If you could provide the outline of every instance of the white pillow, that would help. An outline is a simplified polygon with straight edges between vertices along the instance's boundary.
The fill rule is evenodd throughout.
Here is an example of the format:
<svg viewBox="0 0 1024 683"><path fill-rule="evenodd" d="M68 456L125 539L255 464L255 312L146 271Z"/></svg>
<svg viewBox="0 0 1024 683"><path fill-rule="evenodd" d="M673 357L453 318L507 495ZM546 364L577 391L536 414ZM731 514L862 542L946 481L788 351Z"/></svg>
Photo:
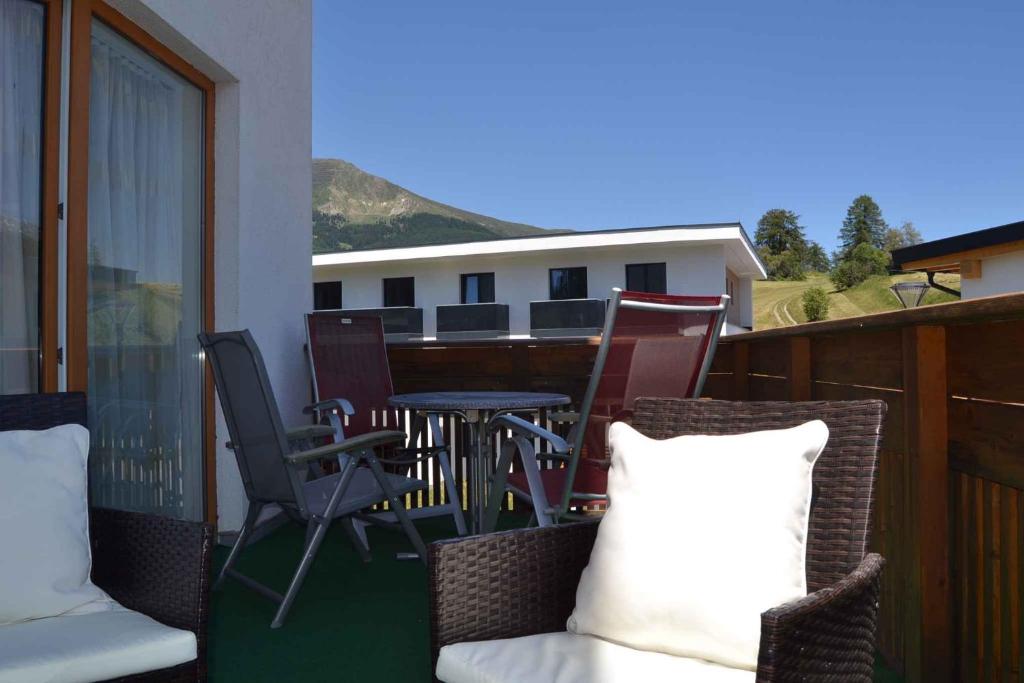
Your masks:
<svg viewBox="0 0 1024 683"><path fill-rule="evenodd" d="M107 595L90 581L91 557L88 530L87 477L88 431L80 425L65 425L42 431L0 431L0 625L61 614Z"/></svg>
<svg viewBox="0 0 1024 683"><path fill-rule="evenodd" d="M600 524L590 561L580 580L575 609L567 625L569 632L592 635L635 648L704 659L737 668L756 669L760 637L760 613L806 595L805 556L811 494L811 469L826 444L829 432L823 422L815 421L790 429L721 436L683 436L661 441L649 439L624 423L614 423L609 430L611 461L608 483L609 507Z"/></svg>

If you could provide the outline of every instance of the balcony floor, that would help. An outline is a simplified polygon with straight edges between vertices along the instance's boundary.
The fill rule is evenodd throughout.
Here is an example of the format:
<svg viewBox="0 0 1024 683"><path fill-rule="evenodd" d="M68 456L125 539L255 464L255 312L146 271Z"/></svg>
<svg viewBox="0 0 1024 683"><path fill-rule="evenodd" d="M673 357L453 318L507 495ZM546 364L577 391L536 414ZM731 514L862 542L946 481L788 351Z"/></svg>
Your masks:
<svg viewBox="0 0 1024 683"><path fill-rule="evenodd" d="M334 527L328 535L283 628L275 630L268 628L276 605L231 580L211 596L209 665L211 681L398 681L412 683L430 682L429 635L426 569L417 561L396 561L393 553L410 549L402 535L382 529L369 529L373 561L364 565L352 549L342 529ZM298 525L288 524L250 547L239 561L238 569L283 592L300 557L304 532ZM455 534L450 520L443 518L418 523L426 543ZM879 667L876 681L894 682L900 679ZM228 550L219 546L214 556L217 568L225 560ZM511 516L502 520L506 528L521 525L525 519Z"/></svg>

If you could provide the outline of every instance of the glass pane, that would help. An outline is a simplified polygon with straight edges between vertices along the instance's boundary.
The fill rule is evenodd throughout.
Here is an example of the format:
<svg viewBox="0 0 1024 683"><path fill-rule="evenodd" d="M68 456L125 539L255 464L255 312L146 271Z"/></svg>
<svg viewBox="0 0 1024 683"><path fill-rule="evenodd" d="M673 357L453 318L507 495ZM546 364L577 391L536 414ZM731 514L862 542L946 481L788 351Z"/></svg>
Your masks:
<svg viewBox="0 0 1024 683"><path fill-rule="evenodd" d="M39 280L42 150L43 68L44 60L44 8L40 4L23 0L0 0L0 394L29 393L39 391Z"/></svg>
<svg viewBox="0 0 1024 683"><path fill-rule="evenodd" d="M574 268L559 268L550 270L550 299L555 300L587 298L587 270L584 266Z"/></svg>
<svg viewBox="0 0 1024 683"><path fill-rule="evenodd" d="M383 281L383 303L384 307L412 307L415 305L414 284L414 278L410 277L404 277L400 278L384 278Z"/></svg>
<svg viewBox="0 0 1024 683"><path fill-rule="evenodd" d="M92 437L91 468L93 504L154 512L180 518L202 518L202 367L196 334L201 330L201 291L203 168L203 93L99 22L93 22L89 120L88 327L89 405Z"/></svg>
<svg viewBox="0 0 1024 683"><path fill-rule="evenodd" d="M473 275L465 276L465 293L463 303L470 304L479 303L478 276Z"/></svg>

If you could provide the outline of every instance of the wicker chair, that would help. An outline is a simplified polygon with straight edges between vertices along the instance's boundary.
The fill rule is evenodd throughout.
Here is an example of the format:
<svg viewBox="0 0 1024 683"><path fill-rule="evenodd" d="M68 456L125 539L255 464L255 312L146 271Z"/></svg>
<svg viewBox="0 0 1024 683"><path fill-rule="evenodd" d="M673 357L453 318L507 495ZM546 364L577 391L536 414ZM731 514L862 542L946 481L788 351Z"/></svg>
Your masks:
<svg viewBox="0 0 1024 683"><path fill-rule="evenodd" d="M187 522L140 513L92 508L90 515L90 534L93 560L92 577L95 584L124 606L145 614L166 625L195 632L197 640L197 659L182 665L117 679L121 683L206 681L207 624L210 564L213 542L213 529L209 524ZM86 400L84 394L75 393L0 396L0 431L19 429L45 429L68 423L86 424Z"/></svg>
<svg viewBox="0 0 1024 683"><path fill-rule="evenodd" d="M644 398L637 401L632 424L640 432L658 440L686 434L730 434L795 426L816 418L829 425L830 439L815 468L806 566L809 596L762 613L757 681L870 681L873 673L879 578L884 562L879 555L867 552L879 445L886 404L880 401L828 402L735 402ZM562 631L574 607L577 583L588 561L598 526L596 521L535 529L525 529L434 543L429 547L431 641L434 664L441 647L460 642L499 639Z"/></svg>

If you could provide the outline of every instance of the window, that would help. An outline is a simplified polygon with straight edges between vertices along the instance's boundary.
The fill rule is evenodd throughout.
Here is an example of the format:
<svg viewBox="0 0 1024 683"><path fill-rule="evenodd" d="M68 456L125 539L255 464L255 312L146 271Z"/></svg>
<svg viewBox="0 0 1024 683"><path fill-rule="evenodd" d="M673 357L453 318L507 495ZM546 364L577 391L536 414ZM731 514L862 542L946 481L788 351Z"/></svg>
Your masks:
<svg viewBox="0 0 1024 683"><path fill-rule="evenodd" d="M626 289L630 291L667 294L666 275L666 263L648 263L644 264L626 264Z"/></svg>
<svg viewBox="0 0 1024 683"><path fill-rule="evenodd" d="M40 390L39 376L41 276L42 174L43 165L44 111L46 47L45 43L46 7L24 0L2 3L0 22L3 41L0 45L0 86L4 101L0 127L0 158L4 172L0 174L0 289L3 295L0 299L0 394L28 393Z"/></svg>
<svg viewBox="0 0 1024 683"><path fill-rule="evenodd" d="M216 486L204 450L213 435L212 400L196 334L213 327L209 250L212 245L212 140L213 83L168 52L158 59L154 40L102 2L75 2L76 10L92 16L88 21L72 21L70 88L68 226L68 263L67 385L88 390L89 429L105 437L90 442L90 500L94 505L143 511L190 520L209 518L212 506L204 488Z"/></svg>
<svg viewBox="0 0 1024 683"><path fill-rule="evenodd" d="M415 286L413 277L403 277L399 278L383 278L383 307L411 307L415 306Z"/></svg>
<svg viewBox="0 0 1024 683"><path fill-rule="evenodd" d="M550 299L555 300L587 298L587 267L574 267L572 268L561 268L549 269Z"/></svg>
<svg viewBox="0 0 1024 683"><path fill-rule="evenodd" d="M494 273L461 274L461 304L487 303L493 303L495 300L495 288Z"/></svg>
<svg viewBox="0 0 1024 683"><path fill-rule="evenodd" d="M318 282L313 284L314 292L314 310L333 310L342 308L342 281L334 281L332 282Z"/></svg>

